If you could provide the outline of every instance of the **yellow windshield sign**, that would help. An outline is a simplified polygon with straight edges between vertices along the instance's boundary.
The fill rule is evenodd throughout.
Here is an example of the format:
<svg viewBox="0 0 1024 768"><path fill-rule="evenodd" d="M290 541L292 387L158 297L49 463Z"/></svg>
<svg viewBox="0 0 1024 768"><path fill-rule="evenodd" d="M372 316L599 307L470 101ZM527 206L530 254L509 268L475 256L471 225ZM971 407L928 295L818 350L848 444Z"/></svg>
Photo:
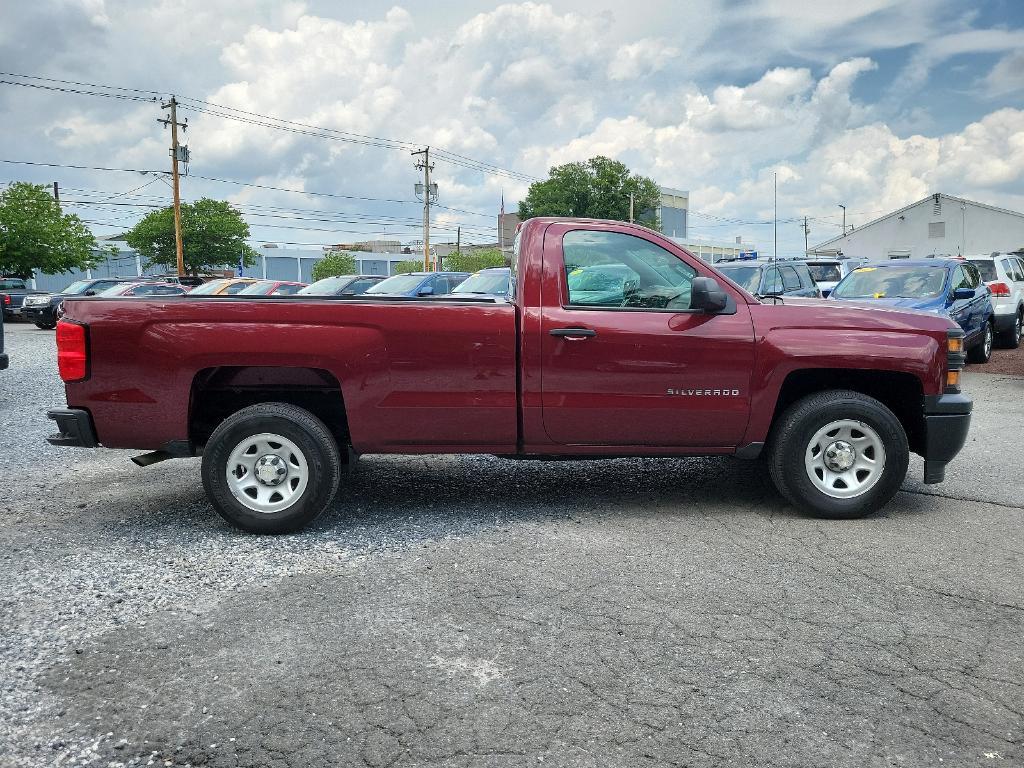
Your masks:
<svg viewBox="0 0 1024 768"><path fill-rule="evenodd" d="M863 267L855 269L855 272L867 272L874 271L878 268L872 267Z"/></svg>

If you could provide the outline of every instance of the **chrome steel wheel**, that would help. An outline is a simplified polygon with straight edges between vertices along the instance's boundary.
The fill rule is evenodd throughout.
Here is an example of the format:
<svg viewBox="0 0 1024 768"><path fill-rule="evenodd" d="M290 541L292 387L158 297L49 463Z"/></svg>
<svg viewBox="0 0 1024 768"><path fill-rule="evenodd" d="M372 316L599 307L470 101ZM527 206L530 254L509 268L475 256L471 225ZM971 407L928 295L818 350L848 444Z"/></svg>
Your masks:
<svg viewBox="0 0 1024 768"><path fill-rule="evenodd" d="M993 342L993 332L991 323L986 323L985 330L985 334L983 343L984 351L984 355L987 359L991 353Z"/></svg>
<svg viewBox="0 0 1024 768"><path fill-rule="evenodd" d="M819 429L808 443L805 453L805 469L812 483L819 491L833 498L846 499L854 498L867 492L881 479L885 465L885 452L881 438L873 428L861 421L844 419L834 421Z"/></svg>
<svg viewBox="0 0 1024 768"><path fill-rule="evenodd" d="M1018 313L1015 321L1014 332L1014 337L1015 343L1019 344L1021 337L1024 332L1024 314Z"/></svg>
<svg viewBox="0 0 1024 768"><path fill-rule="evenodd" d="M306 457L294 442L280 435L269 433L261 433L244 438L232 449L226 465L226 479L233 496L242 504L251 510L262 513L275 513L287 509L301 497L309 481L309 467Z"/></svg>

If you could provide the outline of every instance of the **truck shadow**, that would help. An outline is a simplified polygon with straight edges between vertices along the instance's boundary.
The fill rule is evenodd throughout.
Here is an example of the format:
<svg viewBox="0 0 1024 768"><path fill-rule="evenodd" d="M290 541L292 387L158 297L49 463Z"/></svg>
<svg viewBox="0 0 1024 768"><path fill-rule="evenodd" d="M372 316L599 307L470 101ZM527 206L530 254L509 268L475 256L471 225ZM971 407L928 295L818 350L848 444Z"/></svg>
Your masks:
<svg viewBox="0 0 1024 768"><path fill-rule="evenodd" d="M340 490L325 514L298 535L345 539L371 547L376 539L396 541L464 534L522 522L565 519L642 518L667 515L712 516L734 515L797 515L777 493L763 464L724 457L681 459L638 458L584 461L514 461L485 456L369 456L361 458L352 472L343 475ZM77 481L67 516L90 519L103 527L132 531L134 535L182 528L211 535L249 535L234 530L217 515L206 498L199 480L199 460L171 461L148 468L128 470L146 477L126 477L119 467L117 481L111 485L112 467Z"/></svg>
<svg viewBox="0 0 1024 768"><path fill-rule="evenodd" d="M360 459L354 472L343 478L341 490L329 511L312 526L323 531L355 526L386 526L418 518L422 522L442 518L450 526L496 525L503 522L607 516L628 517L673 514L720 514L741 511L758 514L796 514L777 493L763 464L724 457L681 459L624 459L585 461L515 461L483 456L446 456L412 457L373 456Z"/></svg>

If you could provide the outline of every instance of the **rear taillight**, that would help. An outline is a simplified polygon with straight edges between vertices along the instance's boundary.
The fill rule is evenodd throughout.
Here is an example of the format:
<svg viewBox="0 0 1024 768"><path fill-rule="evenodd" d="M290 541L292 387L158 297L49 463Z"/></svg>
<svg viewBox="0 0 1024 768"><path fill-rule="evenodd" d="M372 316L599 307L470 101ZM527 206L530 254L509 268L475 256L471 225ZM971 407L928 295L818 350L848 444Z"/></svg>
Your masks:
<svg viewBox="0 0 1024 768"><path fill-rule="evenodd" d="M12 304L12 300L10 295L4 294L3 297L3 303L6 305L10 305Z"/></svg>
<svg viewBox="0 0 1024 768"><path fill-rule="evenodd" d="M1005 282L994 282L988 284L993 297L1008 297L1012 296L1010 287Z"/></svg>
<svg viewBox="0 0 1024 768"><path fill-rule="evenodd" d="M83 380L88 376L88 347L87 330L85 326L62 319L57 325L56 334L58 370L63 382L71 382Z"/></svg>

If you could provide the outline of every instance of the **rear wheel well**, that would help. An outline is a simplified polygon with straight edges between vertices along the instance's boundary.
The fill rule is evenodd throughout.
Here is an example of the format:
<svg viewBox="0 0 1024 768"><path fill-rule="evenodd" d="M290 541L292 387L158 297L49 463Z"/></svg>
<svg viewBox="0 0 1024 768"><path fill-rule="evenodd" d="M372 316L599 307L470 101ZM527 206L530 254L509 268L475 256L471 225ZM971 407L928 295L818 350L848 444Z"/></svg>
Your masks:
<svg viewBox="0 0 1024 768"><path fill-rule="evenodd" d="M232 414L249 406L264 402L288 403L305 409L317 416L330 430L344 456L346 447L350 442L345 408L340 383L328 370L313 368L259 366L224 366L200 370L193 379L190 396L189 423L189 439L196 448L203 447L216 427Z"/></svg>
<svg viewBox="0 0 1024 768"><path fill-rule="evenodd" d="M819 391L838 389L852 390L874 398L891 410L901 423L906 433L911 451L919 453L923 450L924 430L922 415L922 400L923 390L920 380L913 374L889 371L845 369L801 369L788 374L780 390L772 420L773 427L778 418L789 406L806 396Z"/></svg>

